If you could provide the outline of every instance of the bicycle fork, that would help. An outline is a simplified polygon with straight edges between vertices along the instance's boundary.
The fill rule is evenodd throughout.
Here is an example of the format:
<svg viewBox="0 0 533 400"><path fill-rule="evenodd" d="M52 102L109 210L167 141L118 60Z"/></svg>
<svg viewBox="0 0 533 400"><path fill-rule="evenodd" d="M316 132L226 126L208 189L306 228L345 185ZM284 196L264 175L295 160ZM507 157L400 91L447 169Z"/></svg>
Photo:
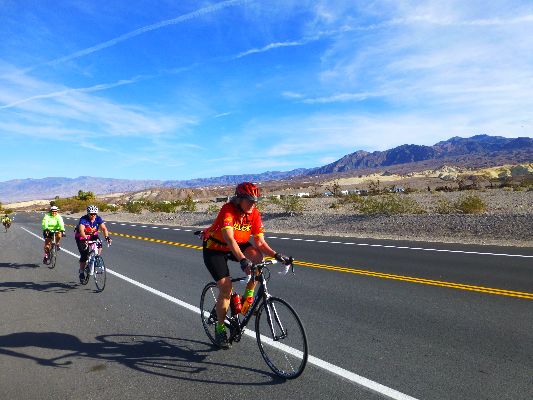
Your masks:
<svg viewBox="0 0 533 400"><path fill-rule="evenodd" d="M267 316L267 320L272 334L272 341L278 341L287 338L287 330L284 328L277 311L275 305L267 299L265 302L265 308ZM277 331L279 331L281 335L277 335Z"/></svg>

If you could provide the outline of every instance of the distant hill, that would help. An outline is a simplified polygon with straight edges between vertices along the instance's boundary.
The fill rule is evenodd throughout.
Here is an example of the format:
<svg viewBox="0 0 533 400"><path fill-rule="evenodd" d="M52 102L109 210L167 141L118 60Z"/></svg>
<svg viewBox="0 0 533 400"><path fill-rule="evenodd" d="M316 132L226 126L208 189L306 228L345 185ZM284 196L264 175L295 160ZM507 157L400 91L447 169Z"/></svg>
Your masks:
<svg viewBox="0 0 533 400"><path fill-rule="evenodd" d="M307 175L339 173L364 169L368 170L424 162L424 167L436 167L444 163L463 166L476 167L482 167L512 163L529 162L533 160L533 139L524 137L515 139L485 135L478 135L468 138L454 137L448 140L440 142L432 146L412 145L402 145L389 150L372 152L359 151L349 154L330 164L308 171Z"/></svg>
<svg viewBox="0 0 533 400"><path fill-rule="evenodd" d="M321 167L309 169L297 169L290 171L272 171L256 174L228 175L217 177L182 180L163 181L159 180L129 180L91 177L65 178L22 179L0 182L0 201L5 203L36 199L50 199L56 196L66 197L75 195L80 190L91 191L98 195L121 192L132 192L150 188L187 188L213 186L228 186L244 181L272 181L324 174L368 173L384 168L405 173L428 168L435 168L445 164L467 167L485 167L508 164L533 162L533 139L525 137L515 139L485 135L478 135L468 138L454 137L431 146L407 144L384 151L367 152L360 150L347 155L332 163Z"/></svg>

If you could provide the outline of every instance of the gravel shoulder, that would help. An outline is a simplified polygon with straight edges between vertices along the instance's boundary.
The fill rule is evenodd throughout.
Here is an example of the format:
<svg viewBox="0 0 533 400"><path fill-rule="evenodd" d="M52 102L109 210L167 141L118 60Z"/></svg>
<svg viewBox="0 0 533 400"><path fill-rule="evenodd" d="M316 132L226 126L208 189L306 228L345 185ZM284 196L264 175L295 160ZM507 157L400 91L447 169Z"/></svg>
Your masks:
<svg viewBox="0 0 533 400"><path fill-rule="evenodd" d="M410 196L427 212L423 214L374 215L358 215L351 205L338 205L338 200L331 198L321 198L303 199L304 210L291 216L280 210L279 206L268 203L260 205L266 231L273 233L302 234L347 237L421 241L468 244L478 244L525 247L533 247L533 192L516 192L500 190L475 192L487 205L487 212L480 214L438 214L433 211L438 199L454 201L464 194L455 192L438 194L430 193L416 193L400 196ZM120 213L101 213L105 220L120 222L151 223L202 228L209 226L217 215L206 210L215 203L198 203L198 211L194 212L159 213L144 211L140 214Z"/></svg>

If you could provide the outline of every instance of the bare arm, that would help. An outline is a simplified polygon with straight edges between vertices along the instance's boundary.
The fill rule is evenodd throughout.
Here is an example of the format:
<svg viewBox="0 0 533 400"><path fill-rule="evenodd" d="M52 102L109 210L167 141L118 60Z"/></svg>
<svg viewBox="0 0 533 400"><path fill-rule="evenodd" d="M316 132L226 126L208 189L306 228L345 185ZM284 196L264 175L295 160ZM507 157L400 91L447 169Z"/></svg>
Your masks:
<svg viewBox="0 0 533 400"><path fill-rule="evenodd" d="M264 235L260 234L262 235L258 235L254 236L254 240L257 247L261 252L263 254L269 256L274 257L276 253L267 243L264 238Z"/></svg>
<svg viewBox="0 0 533 400"><path fill-rule="evenodd" d="M109 233L105 224L106 223L102 223L100 226L102 230L102 232L104 235L104 237L108 237L109 235Z"/></svg>
<svg viewBox="0 0 533 400"><path fill-rule="evenodd" d="M227 228L222 230L222 235L225 241L233 254L238 261L242 260L245 257L240 248L234 237L233 230L233 228L229 227Z"/></svg>

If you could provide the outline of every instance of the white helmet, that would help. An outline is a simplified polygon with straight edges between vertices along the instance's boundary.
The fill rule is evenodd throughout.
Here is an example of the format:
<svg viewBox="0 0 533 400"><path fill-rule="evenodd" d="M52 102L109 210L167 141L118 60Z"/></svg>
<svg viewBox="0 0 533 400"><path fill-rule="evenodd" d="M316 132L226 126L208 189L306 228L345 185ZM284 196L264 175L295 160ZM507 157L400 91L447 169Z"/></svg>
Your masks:
<svg viewBox="0 0 533 400"><path fill-rule="evenodd" d="M51 206L49 211L51 212L55 211L59 211L59 208L56 206Z"/></svg>
<svg viewBox="0 0 533 400"><path fill-rule="evenodd" d="M98 212L99 211L97 206L93 205L89 205L87 208L87 213L90 214L97 214Z"/></svg>

